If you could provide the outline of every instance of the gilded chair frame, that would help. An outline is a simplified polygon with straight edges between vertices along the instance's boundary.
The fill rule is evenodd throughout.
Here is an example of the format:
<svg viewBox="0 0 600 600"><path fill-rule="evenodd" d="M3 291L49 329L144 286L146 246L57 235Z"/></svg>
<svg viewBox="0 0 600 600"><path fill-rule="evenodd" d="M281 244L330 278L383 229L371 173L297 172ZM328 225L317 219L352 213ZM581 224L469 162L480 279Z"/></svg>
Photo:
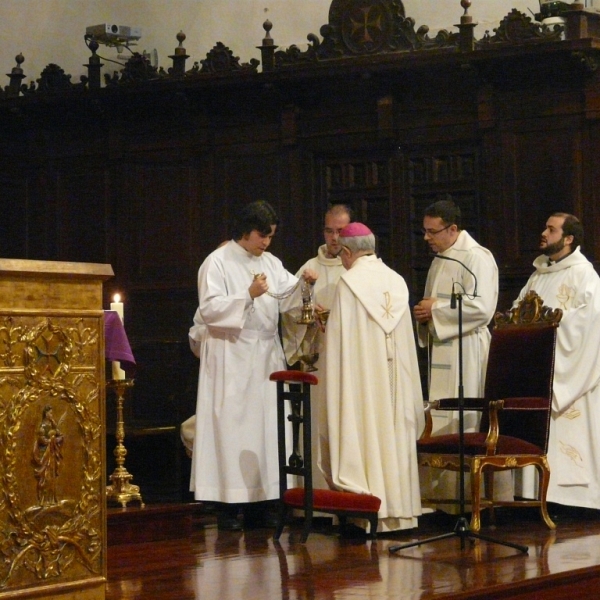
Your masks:
<svg viewBox="0 0 600 600"><path fill-rule="evenodd" d="M479 531L481 524L481 510L489 507L491 522L495 522L494 508L498 506L539 507L542 519L551 530L556 527L547 511L546 498L549 483L550 471L547 455L551 415L553 374L557 330L563 311L544 306L543 301L533 289L510 311L496 313L486 375L485 398L464 398L463 409L483 412L479 433L464 433L464 471L470 474L471 531ZM453 398L434 401L426 404L426 427L418 442L418 458L420 466L459 471L461 463L458 447L459 434L433 436L431 410L459 410L459 399ZM528 466L535 467L539 475L538 499L494 500L493 472L520 469ZM499 350L503 344L515 344L515 340L536 340L541 351L525 359L531 364L535 364L536 370L523 371L530 365L509 365L510 360L505 360L501 366L493 363L499 355L506 358L508 345ZM514 425L519 421L535 423L537 430L530 439L511 436L509 430L503 430L503 423ZM505 391L512 368L515 373L516 393L498 397L497 390ZM456 504L461 501L454 499L422 498L423 504ZM530 383L528 379L534 380L539 376L540 384ZM515 360L523 357L523 353L515 352ZM527 434L524 423L520 432ZM484 485L482 498L481 491L482 481ZM528 393L520 393L522 388Z"/></svg>

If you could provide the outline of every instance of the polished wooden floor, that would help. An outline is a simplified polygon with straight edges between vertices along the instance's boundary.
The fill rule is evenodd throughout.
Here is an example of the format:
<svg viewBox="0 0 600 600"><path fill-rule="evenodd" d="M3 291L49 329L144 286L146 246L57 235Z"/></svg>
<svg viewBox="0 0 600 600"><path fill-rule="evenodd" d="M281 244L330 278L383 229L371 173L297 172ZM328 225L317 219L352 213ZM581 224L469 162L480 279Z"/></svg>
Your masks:
<svg viewBox="0 0 600 600"><path fill-rule="evenodd" d="M389 547L454 531L457 518L439 514L424 517L418 530L372 541L340 539L334 528L321 526L319 531L312 533L305 545L298 543L299 528L286 529L279 543L274 542L270 529L245 532L219 532L209 516L195 518L189 535L183 538L141 543L113 543L108 550L108 569L107 600L206 600L301 600L424 600L509 599L514 600L586 600L600 597L600 515L595 510L559 513L557 532L548 531L534 512L511 517L508 513L501 513L497 528L484 527L481 532L496 539L529 546L527 554L496 543L466 540L461 551L461 537L455 536L391 554Z"/></svg>

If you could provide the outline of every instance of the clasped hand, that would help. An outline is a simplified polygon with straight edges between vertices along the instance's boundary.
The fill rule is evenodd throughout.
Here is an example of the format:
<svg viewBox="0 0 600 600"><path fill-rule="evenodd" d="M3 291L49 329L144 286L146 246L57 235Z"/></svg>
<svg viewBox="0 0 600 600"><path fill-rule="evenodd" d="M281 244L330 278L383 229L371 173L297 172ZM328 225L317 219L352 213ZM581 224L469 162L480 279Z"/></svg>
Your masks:
<svg viewBox="0 0 600 600"><path fill-rule="evenodd" d="M413 314L417 322L421 323L425 323L432 319L432 309L433 305L436 301L436 298L423 298L413 309Z"/></svg>

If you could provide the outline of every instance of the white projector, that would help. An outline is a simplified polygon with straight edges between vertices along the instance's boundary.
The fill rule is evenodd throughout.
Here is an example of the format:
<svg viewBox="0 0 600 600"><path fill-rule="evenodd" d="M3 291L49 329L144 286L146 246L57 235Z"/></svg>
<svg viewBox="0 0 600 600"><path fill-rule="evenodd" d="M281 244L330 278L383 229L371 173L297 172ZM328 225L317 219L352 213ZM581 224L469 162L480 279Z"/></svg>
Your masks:
<svg viewBox="0 0 600 600"><path fill-rule="evenodd" d="M86 27L86 36L92 37L100 42L111 43L121 43L141 39L141 28L137 27L132 27L106 23L98 25Z"/></svg>

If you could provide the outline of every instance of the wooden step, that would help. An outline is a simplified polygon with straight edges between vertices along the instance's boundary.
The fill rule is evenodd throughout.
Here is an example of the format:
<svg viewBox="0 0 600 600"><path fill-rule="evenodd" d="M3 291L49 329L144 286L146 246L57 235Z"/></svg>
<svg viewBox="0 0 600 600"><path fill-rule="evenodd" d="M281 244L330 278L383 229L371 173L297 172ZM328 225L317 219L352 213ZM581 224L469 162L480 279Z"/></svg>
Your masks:
<svg viewBox="0 0 600 600"><path fill-rule="evenodd" d="M124 508L109 507L107 511L107 546L188 538L192 535L194 521L202 517L203 503L174 503L172 504L149 504L142 508L137 505L128 506Z"/></svg>

